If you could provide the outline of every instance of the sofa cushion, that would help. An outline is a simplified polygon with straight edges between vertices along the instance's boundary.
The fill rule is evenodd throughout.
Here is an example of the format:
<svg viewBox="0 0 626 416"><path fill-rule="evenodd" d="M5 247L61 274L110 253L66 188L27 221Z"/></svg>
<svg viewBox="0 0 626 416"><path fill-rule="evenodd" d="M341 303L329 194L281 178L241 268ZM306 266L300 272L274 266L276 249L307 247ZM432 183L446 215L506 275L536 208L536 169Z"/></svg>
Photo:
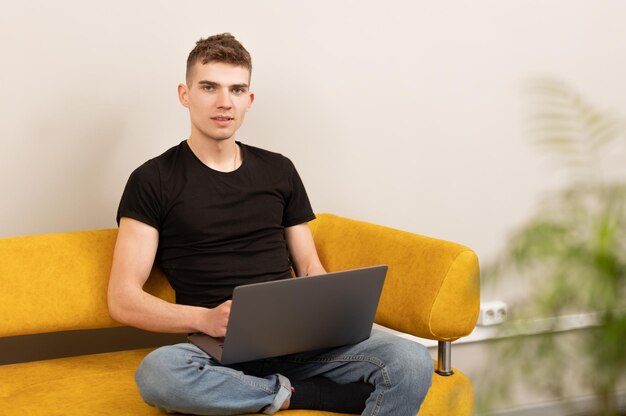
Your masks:
<svg viewBox="0 0 626 416"><path fill-rule="evenodd" d="M137 350L73 357L0 366L0 414L5 416L42 415L50 416L97 415L164 415L166 414L144 403L140 396L134 381L134 370L150 349ZM456 372L452 377L445 377L434 375L433 385L419 415L472 415L472 384L462 373ZM330 416L339 414L330 412L295 410L279 412L280 416Z"/></svg>

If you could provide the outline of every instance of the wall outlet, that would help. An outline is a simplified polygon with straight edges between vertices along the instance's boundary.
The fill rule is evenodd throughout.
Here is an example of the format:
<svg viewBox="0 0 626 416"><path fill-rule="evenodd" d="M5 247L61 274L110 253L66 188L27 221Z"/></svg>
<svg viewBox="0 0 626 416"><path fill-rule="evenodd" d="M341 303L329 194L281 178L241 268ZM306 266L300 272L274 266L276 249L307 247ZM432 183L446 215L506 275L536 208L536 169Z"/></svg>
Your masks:
<svg viewBox="0 0 626 416"><path fill-rule="evenodd" d="M507 303L500 301L493 301L481 303L479 315L477 325L484 326L489 326L494 325L501 324L505 322L507 318Z"/></svg>

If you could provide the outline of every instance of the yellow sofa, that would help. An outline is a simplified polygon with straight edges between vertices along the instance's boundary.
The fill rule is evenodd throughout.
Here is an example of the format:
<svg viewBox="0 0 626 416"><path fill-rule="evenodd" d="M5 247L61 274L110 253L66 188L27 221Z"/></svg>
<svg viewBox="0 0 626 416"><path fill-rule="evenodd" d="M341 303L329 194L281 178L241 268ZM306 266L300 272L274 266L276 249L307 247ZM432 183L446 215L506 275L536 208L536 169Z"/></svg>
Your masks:
<svg viewBox="0 0 626 416"><path fill-rule="evenodd" d="M326 268L333 271L385 263L390 267L376 316L376 323L410 334L439 341L438 371L419 415L471 415L473 404L472 382L459 371L450 367L450 342L470 333L475 325L479 308L479 273L477 257L473 251L461 245L327 214L322 214L310 224L321 259ZM74 334L79 333L93 334L119 325L108 314L106 300L107 283L117 230L96 230L0 239L0 354L8 353L7 341L16 341L46 333ZM0 415L155 415L163 413L143 402L134 383L134 370L150 349L137 349L75 356L34 361L0 365ZM145 290L170 301L174 299L172 290L160 272L154 269ZM290 410L278 413L285 416L328 416L337 414L317 411ZM45 349L52 347L43 342L33 348Z"/></svg>

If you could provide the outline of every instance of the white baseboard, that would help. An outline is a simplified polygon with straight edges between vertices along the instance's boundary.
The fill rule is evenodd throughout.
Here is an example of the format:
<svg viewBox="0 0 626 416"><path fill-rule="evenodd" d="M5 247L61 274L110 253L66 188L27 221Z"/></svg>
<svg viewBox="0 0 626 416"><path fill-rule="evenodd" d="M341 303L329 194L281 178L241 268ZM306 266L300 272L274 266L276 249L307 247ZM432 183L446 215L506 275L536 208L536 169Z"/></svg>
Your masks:
<svg viewBox="0 0 626 416"><path fill-rule="evenodd" d="M479 343L521 334L534 335L550 332L561 332L584 329L596 326L597 318L596 314L580 314L547 319L538 319L526 323L524 331L512 331L505 328L491 327L478 327L468 336L453 342L453 364L454 362L454 345L468 343ZM582 395L563 401L557 399L549 401L535 402L508 408L502 408L486 414L476 414L479 416L589 416L596 406L596 397L589 395ZM400 337L418 342L425 346L435 355L438 344L435 340L425 339L417 337L374 324L375 328L394 334ZM626 390L620 390L617 394L617 403L620 411L626 412ZM519 328L510 324L509 328Z"/></svg>
<svg viewBox="0 0 626 416"><path fill-rule="evenodd" d="M598 399L595 396L588 395L581 396L564 401L557 400L535 403L526 406L522 405L510 408L503 408L487 413L478 414L475 416L583 416L596 415L597 408L596 404ZM619 411L626 411L626 390L617 391L617 403Z"/></svg>
<svg viewBox="0 0 626 416"><path fill-rule="evenodd" d="M589 328L597 325L597 313L582 313L573 315L566 315L558 317L536 319L523 322L523 326L518 322L508 322L500 325L490 326L477 326L470 335L461 338L454 342L454 345L466 343L484 342L495 339L505 338L517 335L534 335L551 332L561 332ZM435 340L420 338L378 325L374 324L375 328L398 335L398 336L418 342L428 348L436 348L439 343Z"/></svg>

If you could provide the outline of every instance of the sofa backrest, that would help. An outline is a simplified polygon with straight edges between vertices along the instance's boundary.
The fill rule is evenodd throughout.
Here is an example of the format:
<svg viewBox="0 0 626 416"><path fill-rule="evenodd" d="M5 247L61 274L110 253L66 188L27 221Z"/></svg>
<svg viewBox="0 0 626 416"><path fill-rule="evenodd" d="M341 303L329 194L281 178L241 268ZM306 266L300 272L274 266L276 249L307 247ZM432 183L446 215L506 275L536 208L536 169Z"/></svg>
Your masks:
<svg viewBox="0 0 626 416"><path fill-rule="evenodd" d="M479 307L478 262L473 251L461 245L327 214L320 214L310 225L322 263L330 272L379 264L389 264L389 269L375 321L386 326L422 337L443 340L453 340L470 333L475 325ZM117 230L112 229L5 238L0 239L0 337L8 336L121 326L109 317L106 298L108 282ZM173 291L161 272L155 267L145 287L148 292L171 302L175 299Z"/></svg>
<svg viewBox="0 0 626 416"><path fill-rule="evenodd" d="M117 230L97 230L5 238L0 239L0 336L9 336L119 326L109 315L106 299L109 275ZM155 268L146 286L146 290L162 298L173 301L175 295L162 274Z"/></svg>

